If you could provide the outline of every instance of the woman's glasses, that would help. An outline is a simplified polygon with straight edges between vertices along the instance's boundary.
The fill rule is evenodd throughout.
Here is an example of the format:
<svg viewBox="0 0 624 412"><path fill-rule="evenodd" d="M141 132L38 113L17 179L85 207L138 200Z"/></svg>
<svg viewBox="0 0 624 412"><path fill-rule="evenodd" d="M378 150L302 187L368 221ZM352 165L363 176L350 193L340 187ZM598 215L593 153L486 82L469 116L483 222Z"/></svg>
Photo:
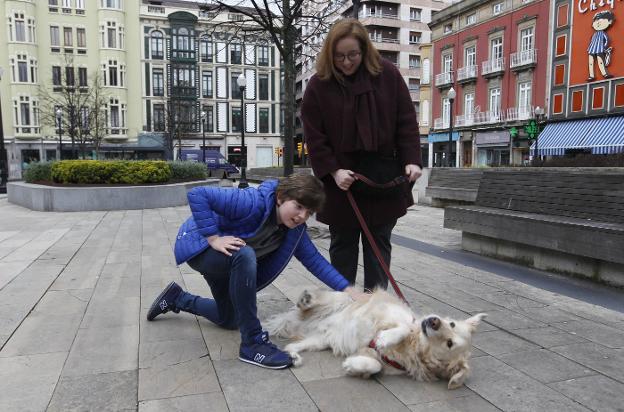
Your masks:
<svg viewBox="0 0 624 412"><path fill-rule="evenodd" d="M361 52L359 51L350 51L350 52L345 55L346 54L335 54L334 56L334 60L341 63L345 61L345 58L349 58L347 59L352 62L356 60L361 54Z"/></svg>

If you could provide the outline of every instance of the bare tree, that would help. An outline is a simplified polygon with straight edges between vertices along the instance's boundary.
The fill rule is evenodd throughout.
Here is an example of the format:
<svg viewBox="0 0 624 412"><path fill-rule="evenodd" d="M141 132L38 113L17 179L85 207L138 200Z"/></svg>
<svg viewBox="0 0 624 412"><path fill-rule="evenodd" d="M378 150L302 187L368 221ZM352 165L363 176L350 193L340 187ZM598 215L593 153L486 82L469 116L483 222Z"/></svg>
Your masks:
<svg viewBox="0 0 624 412"><path fill-rule="evenodd" d="M236 21L228 21L227 24L245 33L254 32L264 33L269 36L276 47L282 59L284 76L281 100L281 104L284 111L284 175L293 174L294 152L295 120L296 113L295 90L297 70L296 64L298 58L304 61L308 58L313 58L319 47L312 47L312 52L307 56L301 55L301 45L305 44L320 45L318 38L328 31L330 24L346 0L327 1L323 0L248 0L238 1L204 0L204 6L211 10L224 10L242 14L246 18Z"/></svg>

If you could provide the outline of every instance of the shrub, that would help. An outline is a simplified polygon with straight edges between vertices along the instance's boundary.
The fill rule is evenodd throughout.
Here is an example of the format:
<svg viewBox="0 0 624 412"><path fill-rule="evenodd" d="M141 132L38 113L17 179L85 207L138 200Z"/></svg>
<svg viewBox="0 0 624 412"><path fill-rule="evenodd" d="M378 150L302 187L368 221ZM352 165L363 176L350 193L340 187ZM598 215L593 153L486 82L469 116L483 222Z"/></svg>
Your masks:
<svg viewBox="0 0 624 412"><path fill-rule="evenodd" d="M171 179L175 181L203 180L207 178L207 169L205 165L200 162L178 161L171 161L167 163L171 166L172 174Z"/></svg>
<svg viewBox="0 0 624 412"><path fill-rule="evenodd" d="M617 154L600 155L586 154L578 154L575 156L561 156L553 157L543 162L542 166L547 167L624 167L624 153Z"/></svg>
<svg viewBox="0 0 624 412"><path fill-rule="evenodd" d="M165 161L124 161L74 160L66 160L53 163L51 170L51 175L54 182L61 183L86 184L131 184L164 183L171 179L171 168Z"/></svg>
<svg viewBox="0 0 624 412"><path fill-rule="evenodd" d="M52 166L53 162L31 162L28 167L28 168L24 170L23 175L24 180L28 183L45 182L52 181Z"/></svg>

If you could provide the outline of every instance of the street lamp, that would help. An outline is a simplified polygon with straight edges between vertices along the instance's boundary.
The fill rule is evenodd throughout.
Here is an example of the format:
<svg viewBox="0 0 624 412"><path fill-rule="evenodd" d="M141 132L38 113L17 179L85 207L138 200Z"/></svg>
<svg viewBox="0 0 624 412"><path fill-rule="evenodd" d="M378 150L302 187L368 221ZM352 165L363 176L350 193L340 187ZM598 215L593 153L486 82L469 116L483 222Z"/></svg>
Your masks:
<svg viewBox="0 0 624 412"><path fill-rule="evenodd" d="M535 108L535 113L537 120L537 133L535 139L534 163L536 165L537 165L538 159L538 141L540 129L540 122L544 113L544 109L539 106Z"/></svg>
<svg viewBox="0 0 624 412"><path fill-rule="evenodd" d="M62 149L63 151L62 144L62 127L61 129L62 123L62 110L60 107L56 109L56 118L58 127L59 145L59 160L63 160L63 154Z"/></svg>
<svg viewBox="0 0 624 412"><path fill-rule="evenodd" d="M8 163L7 154L5 149L3 127L2 116L1 99L0 95L0 193L6 193L7 190L6 187L8 180ZM4 69L0 67L0 79L1 81Z"/></svg>
<svg viewBox="0 0 624 412"><path fill-rule="evenodd" d="M205 111L201 112L202 132L202 160L204 164L205 168L206 166L206 155L205 150L206 146L205 133L205 127L206 115L207 115Z"/></svg>
<svg viewBox="0 0 624 412"><path fill-rule="evenodd" d="M246 86L246 80L245 76L241 73L237 79L237 83L239 87L241 100L241 118L240 122L242 155L241 162L241 176L238 188L245 188L249 187L246 177L247 155L245 143L244 124L245 126L244 111L244 93Z"/></svg>
<svg viewBox="0 0 624 412"><path fill-rule="evenodd" d="M453 103L456 97L456 92L452 86L447 93L447 97L449 101L449 138L447 150L447 167L452 167L451 162L451 148L452 144L453 122L453 113L452 106L453 108Z"/></svg>

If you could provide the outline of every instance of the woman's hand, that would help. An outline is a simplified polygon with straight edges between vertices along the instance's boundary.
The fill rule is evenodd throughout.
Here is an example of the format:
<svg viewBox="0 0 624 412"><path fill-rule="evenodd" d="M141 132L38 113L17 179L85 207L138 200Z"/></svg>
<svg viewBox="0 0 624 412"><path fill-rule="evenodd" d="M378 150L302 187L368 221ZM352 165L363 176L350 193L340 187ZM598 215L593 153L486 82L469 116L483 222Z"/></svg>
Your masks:
<svg viewBox="0 0 624 412"><path fill-rule="evenodd" d="M346 293L351 297L351 299L355 301L368 299L371 295L369 293L365 293L357 290L353 287L349 286L342 291Z"/></svg>
<svg viewBox="0 0 624 412"><path fill-rule="evenodd" d="M405 167L405 175L409 177L409 181L411 182L415 182L422 174L422 170L420 166L413 164L407 164Z"/></svg>
<svg viewBox="0 0 624 412"><path fill-rule="evenodd" d="M242 247L246 245L245 241L237 237L231 236L222 236L214 235L207 238L209 244L211 248L224 254L228 256L232 256L230 250L237 251Z"/></svg>
<svg viewBox="0 0 624 412"><path fill-rule="evenodd" d="M354 172L350 170L344 169L339 169L331 173L331 174L335 181L337 186L344 191L348 191L353 182L357 179L353 176Z"/></svg>

